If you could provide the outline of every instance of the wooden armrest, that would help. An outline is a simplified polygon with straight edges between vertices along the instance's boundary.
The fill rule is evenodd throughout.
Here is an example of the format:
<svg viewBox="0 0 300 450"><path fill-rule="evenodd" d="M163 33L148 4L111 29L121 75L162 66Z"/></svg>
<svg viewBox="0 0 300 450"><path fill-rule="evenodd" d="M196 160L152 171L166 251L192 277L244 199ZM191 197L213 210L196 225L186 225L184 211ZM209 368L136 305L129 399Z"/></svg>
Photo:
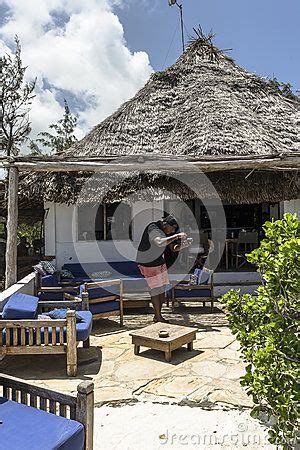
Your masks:
<svg viewBox="0 0 300 450"><path fill-rule="evenodd" d="M174 289L185 290L200 290L211 289L211 284L205 285L201 284L203 285L178 285L174 286Z"/></svg>
<svg viewBox="0 0 300 450"><path fill-rule="evenodd" d="M189 281L187 280L181 280L183 281L178 281L174 282L177 283L174 285L185 284L189 284Z"/></svg>
<svg viewBox="0 0 300 450"><path fill-rule="evenodd" d="M66 292L64 292L64 299L75 300L80 300L81 302L81 298L76 295L72 295Z"/></svg>
<svg viewBox="0 0 300 450"><path fill-rule="evenodd" d="M65 287L61 286L56 286L54 287L43 287L39 288L39 292L69 292L67 291L72 292L76 291L79 292L79 286L70 287L68 286Z"/></svg>
<svg viewBox="0 0 300 450"><path fill-rule="evenodd" d="M31 328L58 327L62 327L66 326L66 319L50 319L50 317L49 316L49 320L29 319L12 319L4 320L0 321L0 328Z"/></svg>
<svg viewBox="0 0 300 450"><path fill-rule="evenodd" d="M88 288L94 288L106 286L119 285L121 286L123 280L119 279L115 279L113 280L106 280L94 282L88 282L84 283L85 287Z"/></svg>

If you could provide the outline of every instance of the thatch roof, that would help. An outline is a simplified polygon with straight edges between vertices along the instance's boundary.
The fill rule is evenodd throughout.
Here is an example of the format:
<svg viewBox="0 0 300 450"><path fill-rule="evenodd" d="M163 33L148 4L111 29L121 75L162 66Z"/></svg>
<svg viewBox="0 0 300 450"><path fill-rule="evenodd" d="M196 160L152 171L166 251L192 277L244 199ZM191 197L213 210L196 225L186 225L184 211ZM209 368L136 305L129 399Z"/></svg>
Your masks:
<svg viewBox="0 0 300 450"><path fill-rule="evenodd" d="M67 154L82 156L90 156L125 155L151 153L201 156L206 155L250 155L273 154L300 150L300 103L284 97L272 83L239 67L233 60L211 45L210 41L202 37L193 42L175 64L163 72L156 72L135 97L124 104L113 114L94 128L88 135L70 149Z"/></svg>
<svg viewBox="0 0 300 450"><path fill-rule="evenodd" d="M32 198L42 197L46 201L70 204L78 202L102 202L110 203L120 201L152 200L161 198L174 199L179 197L184 200L197 198L206 199L215 197L216 191L223 201L237 203L247 203L276 202L291 199L298 198L300 191L297 172L292 173L267 171L255 171L249 175L249 171L234 171L230 172L214 172L206 174L205 178L197 173L184 176L178 181L176 175L156 173L120 174L113 175L109 174L71 173L49 173L44 182L26 185L26 194ZM34 175L41 179L44 174ZM216 190L212 190L210 181ZM24 195L24 185L22 191L21 195Z"/></svg>
<svg viewBox="0 0 300 450"><path fill-rule="evenodd" d="M180 155L192 158L248 156L252 158L300 153L300 101L286 97L269 81L242 69L235 62L212 45L211 40L201 35L187 49L174 65L164 71L153 74L148 82L132 99L125 103L113 114L94 128L87 136L61 155L78 157L83 159L94 157L112 157L120 159L129 155ZM249 171L228 171L210 172L208 176L223 200L239 203L275 202L299 197L300 192L297 171L255 171L249 175ZM86 200L104 199L109 202L121 200L134 193L136 198L158 198L167 189L184 198L193 198L193 192L172 179L171 173L146 173L128 174L128 178L124 183L118 176L102 175L102 182L91 188ZM62 203L74 203L91 173L75 172L31 174L22 185L21 193L29 198L40 198ZM203 185L203 195L210 194Z"/></svg>

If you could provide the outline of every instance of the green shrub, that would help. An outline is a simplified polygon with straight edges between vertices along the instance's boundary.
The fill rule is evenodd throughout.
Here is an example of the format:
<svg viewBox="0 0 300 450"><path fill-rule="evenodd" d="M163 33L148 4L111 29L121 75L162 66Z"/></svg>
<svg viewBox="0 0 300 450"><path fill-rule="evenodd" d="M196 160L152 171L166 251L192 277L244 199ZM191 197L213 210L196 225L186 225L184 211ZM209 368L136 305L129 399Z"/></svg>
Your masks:
<svg viewBox="0 0 300 450"><path fill-rule="evenodd" d="M269 418L275 419L269 433L269 442L281 444L284 449L294 448L299 424L299 400L300 360L299 332L300 266L300 223L296 215L286 214L283 219L271 222L266 222L264 226L265 237L260 246L247 256L248 261L256 265L262 277L262 286L258 287L257 295L240 295L239 291L230 290L221 300L226 306L230 328L241 344L242 357L247 364L245 375L242 379L241 384L246 387L247 392L253 396L254 406L251 413L252 417L258 417L261 412L267 412Z"/></svg>

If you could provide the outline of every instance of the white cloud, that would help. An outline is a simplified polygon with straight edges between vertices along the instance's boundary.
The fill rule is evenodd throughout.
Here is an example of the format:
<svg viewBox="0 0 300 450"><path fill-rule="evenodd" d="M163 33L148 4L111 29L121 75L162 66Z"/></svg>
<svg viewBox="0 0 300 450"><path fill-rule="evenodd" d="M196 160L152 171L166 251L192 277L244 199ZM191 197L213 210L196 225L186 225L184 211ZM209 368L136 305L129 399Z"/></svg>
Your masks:
<svg viewBox="0 0 300 450"><path fill-rule="evenodd" d="M22 46L22 57L24 64L28 66L27 77L38 77L37 95L32 108L31 117L34 135L43 130L52 122L56 121L62 114L62 107L57 98L59 93L68 97L68 92L79 108L79 137L110 114L124 101L131 97L147 80L152 70L147 54L143 52L131 53L125 44L123 28L118 18L112 11L112 4L116 4L116 0L89 0L85 2L81 0L0 0L0 4L9 7L9 13L5 22L0 29L1 44L4 49L12 45L14 35L18 33Z"/></svg>

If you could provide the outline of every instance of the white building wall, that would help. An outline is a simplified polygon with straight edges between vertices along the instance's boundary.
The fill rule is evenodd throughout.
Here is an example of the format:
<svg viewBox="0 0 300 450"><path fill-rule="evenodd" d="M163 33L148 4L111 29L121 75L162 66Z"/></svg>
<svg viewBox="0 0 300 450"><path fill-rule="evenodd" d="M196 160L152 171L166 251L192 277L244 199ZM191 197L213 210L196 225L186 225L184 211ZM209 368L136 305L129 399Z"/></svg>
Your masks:
<svg viewBox="0 0 300 450"><path fill-rule="evenodd" d="M297 214L299 219L300 219L300 197L299 199L295 199L293 200L282 202L282 206L281 208L282 214L287 213L289 213L288 212L293 214L295 213Z"/></svg>
<svg viewBox="0 0 300 450"><path fill-rule="evenodd" d="M80 262L84 263L91 262L131 260L135 259L137 247L142 233L146 225L150 222L161 218L163 210L163 201L149 202L139 201L134 203L132 208L133 220L133 241L127 240L113 241L78 241L77 236L77 210L75 205L69 206L62 204L46 203L45 207L48 211L45 221L45 251L47 255L56 255L56 264L59 269L64 263L71 262Z"/></svg>

